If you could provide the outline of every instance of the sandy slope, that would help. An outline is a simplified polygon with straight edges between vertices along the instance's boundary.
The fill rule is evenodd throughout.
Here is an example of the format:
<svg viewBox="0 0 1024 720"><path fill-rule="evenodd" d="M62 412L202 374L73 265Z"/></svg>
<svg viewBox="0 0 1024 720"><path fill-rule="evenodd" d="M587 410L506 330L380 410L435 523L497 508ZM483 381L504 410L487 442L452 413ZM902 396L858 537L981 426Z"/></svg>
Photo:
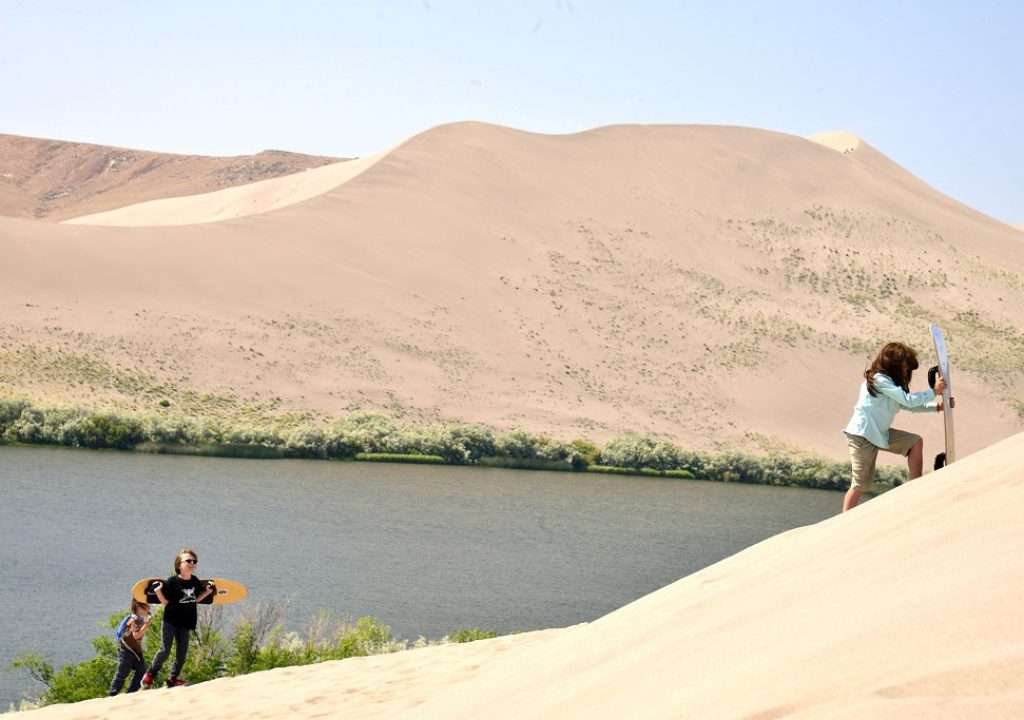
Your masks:
<svg viewBox="0 0 1024 720"><path fill-rule="evenodd" d="M885 339L905 339L929 355L928 320L942 324L955 357L961 450L966 454L1023 428L1024 248L1020 233L934 191L863 142L847 153L806 139L748 128L700 126L613 126L567 136L544 136L474 122L430 129L392 149L355 177L310 199L260 214L193 226L114 227L55 225L0 218L0 390L24 392L41 401L80 402L161 413L160 399L188 415L242 417L250 409L334 417L365 408L412 420L460 419L598 441L627 428L658 433L690 448L811 449L842 459L845 451L841 436L865 362ZM929 454L941 444L941 422L915 415L900 424L925 435ZM302 174L277 184L265 200L274 205ZM164 212L162 223L175 221L185 209Z"/></svg>
<svg viewBox="0 0 1024 720"><path fill-rule="evenodd" d="M776 536L588 624L457 647L433 648L212 682L192 688L44 709L29 718L131 717L168 714L185 701L198 716L215 712L221 718L277 717L386 718L839 718L1015 718L1024 715L1024 532L1017 510L1024 499L1019 462L1024 450L1024 435L1018 435L950 466L935 475L872 500L851 513Z"/></svg>
<svg viewBox="0 0 1024 720"><path fill-rule="evenodd" d="M370 157L340 162L281 177L274 178L203 194L154 200L108 211L65 220L65 224L97 225L130 227L188 225L206 223L259 214L305 201L342 185L371 167L390 151L385 151Z"/></svg>

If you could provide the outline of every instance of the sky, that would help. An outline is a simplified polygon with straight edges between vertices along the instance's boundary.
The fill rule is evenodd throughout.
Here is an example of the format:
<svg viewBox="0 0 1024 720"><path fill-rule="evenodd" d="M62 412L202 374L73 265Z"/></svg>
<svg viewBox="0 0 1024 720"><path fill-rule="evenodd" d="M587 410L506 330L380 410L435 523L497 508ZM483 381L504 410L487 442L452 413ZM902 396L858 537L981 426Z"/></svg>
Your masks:
<svg viewBox="0 0 1024 720"><path fill-rule="evenodd" d="M184 154L233 155L276 149L341 157L368 156L432 127L449 122L478 120L540 133L571 133L618 123L718 124L754 127L802 136L833 129L852 132L940 191L999 220L1024 225L1024 4L1015 0L809 1L655 0L214 0L165 2L130 0L0 0L0 132Z"/></svg>

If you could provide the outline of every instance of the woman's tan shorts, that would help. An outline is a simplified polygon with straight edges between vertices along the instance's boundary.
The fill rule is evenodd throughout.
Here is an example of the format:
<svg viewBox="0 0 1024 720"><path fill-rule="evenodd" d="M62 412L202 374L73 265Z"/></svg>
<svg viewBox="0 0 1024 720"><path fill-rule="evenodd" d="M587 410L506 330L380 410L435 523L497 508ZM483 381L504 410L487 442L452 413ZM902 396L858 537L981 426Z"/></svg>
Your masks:
<svg viewBox="0 0 1024 720"><path fill-rule="evenodd" d="M873 488L874 482L877 454L880 449L885 451L907 456L914 445L922 439L919 435L893 428L889 430L889 448L880 448L863 437L855 435L847 435L852 468L852 476L851 489L856 488L862 491L869 491Z"/></svg>

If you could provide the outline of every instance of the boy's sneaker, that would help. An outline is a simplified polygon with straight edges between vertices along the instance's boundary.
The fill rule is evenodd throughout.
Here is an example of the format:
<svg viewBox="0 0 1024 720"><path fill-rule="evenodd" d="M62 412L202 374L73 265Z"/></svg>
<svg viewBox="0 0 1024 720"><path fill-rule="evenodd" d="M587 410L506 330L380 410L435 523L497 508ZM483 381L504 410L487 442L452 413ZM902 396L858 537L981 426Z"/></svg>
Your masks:
<svg viewBox="0 0 1024 720"><path fill-rule="evenodd" d="M147 689L151 688L154 682L154 677L147 671L144 676L141 684L143 689Z"/></svg>
<svg viewBox="0 0 1024 720"><path fill-rule="evenodd" d="M166 687L171 688L183 686L187 684L185 680L178 678L172 678L167 680Z"/></svg>

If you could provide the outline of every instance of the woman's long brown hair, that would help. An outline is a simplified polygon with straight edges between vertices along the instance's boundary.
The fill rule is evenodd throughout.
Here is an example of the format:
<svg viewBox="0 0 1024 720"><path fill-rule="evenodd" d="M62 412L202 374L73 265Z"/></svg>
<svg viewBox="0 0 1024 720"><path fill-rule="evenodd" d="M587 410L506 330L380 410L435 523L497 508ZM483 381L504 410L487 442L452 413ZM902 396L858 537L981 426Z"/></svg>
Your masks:
<svg viewBox="0 0 1024 720"><path fill-rule="evenodd" d="M872 397L878 397L878 392L873 379L877 373L883 373L906 392L909 392L909 386L913 371L919 367L916 350L902 343L892 342L884 346L868 369L864 373L867 383L868 391Z"/></svg>

